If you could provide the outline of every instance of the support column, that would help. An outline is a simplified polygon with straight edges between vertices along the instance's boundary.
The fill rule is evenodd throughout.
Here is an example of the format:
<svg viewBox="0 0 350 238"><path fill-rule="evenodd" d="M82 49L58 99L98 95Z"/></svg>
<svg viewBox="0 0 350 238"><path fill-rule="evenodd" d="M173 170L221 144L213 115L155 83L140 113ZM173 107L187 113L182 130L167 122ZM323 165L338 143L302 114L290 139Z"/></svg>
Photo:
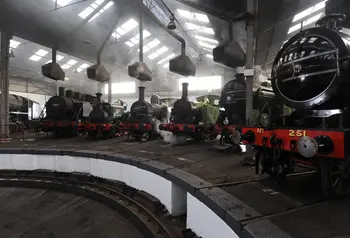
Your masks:
<svg viewBox="0 0 350 238"><path fill-rule="evenodd" d="M8 73L9 65L9 56L10 44L10 40L12 37L3 32L1 32L1 48L0 46L1 52L1 76L0 78L1 82L0 87L1 85L0 91L1 89L0 114L0 137L5 138L9 137L9 77Z"/></svg>
<svg viewBox="0 0 350 238"><path fill-rule="evenodd" d="M247 36L246 59L245 69L244 74L246 78L246 125L250 126L252 122L253 100L253 89L254 67L255 44L254 25L254 18L249 16L246 22ZM251 165L253 161L253 153L251 145L247 145L247 153L245 159L242 164ZM247 0L247 12L251 14L251 16L255 16L255 0Z"/></svg>
<svg viewBox="0 0 350 238"><path fill-rule="evenodd" d="M108 85L108 103L111 103L112 101L112 85L111 80L109 80Z"/></svg>

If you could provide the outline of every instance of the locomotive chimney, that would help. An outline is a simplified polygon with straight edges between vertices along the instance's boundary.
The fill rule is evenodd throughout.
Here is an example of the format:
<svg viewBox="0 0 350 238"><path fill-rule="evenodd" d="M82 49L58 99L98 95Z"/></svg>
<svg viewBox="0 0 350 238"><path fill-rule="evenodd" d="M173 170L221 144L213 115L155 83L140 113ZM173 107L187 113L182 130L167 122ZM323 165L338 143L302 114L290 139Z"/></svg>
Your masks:
<svg viewBox="0 0 350 238"><path fill-rule="evenodd" d="M67 98L72 98L73 96L73 91L71 90L66 90L65 94Z"/></svg>
<svg viewBox="0 0 350 238"><path fill-rule="evenodd" d="M186 83L182 83L182 99L187 99L188 97L188 85L190 84Z"/></svg>
<svg viewBox="0 0 350 238"><path fill-rule="evenodd" d="M101 102L102 93L96 93L96 97L98 102Z"/></svg>
<svg viewBox="0 0 350 238"><path fill-rule="evenodd" d="M74 98L78 100L81 100L81 96L80 92L74 92Z"/></svg>
<svg viewBox="0 0 350 238"><path fill-rule="evenodd" d="M139 88L139 101L145 101L145 87L141 86Z"/></svg>
<svg viewBox="0 0 350 238"><path fill-rule="evenodd" d="M57 96L64 97L65 95L65 87L59 87L59 95Z"/></svg>

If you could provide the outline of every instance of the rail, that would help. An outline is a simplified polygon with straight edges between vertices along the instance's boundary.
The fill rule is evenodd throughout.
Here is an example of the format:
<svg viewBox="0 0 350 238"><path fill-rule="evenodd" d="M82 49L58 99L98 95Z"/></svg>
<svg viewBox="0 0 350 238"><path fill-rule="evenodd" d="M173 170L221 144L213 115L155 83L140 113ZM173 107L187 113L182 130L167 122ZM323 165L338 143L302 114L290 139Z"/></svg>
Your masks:
<svg viewBox="0 0 350 238"><path fill-rule="evenodd" d="M54 188L74 193L85 196L103 203L106 205L111 207L118 211L128 219L131 219L132 223L147 237L157 237L174 238L178 236L172 234L159 218L155 215L144 205L137 201L133 198L123 193L123 186L117 186L116 182L112 186L103 180L94 177L83 175L78 175L63 173L51 173L42 171L28 172L24 171L20 172L13 170L8 170L4 171L0 171L1 184L4 186L22 186L29 187L33 186L38 187L42 186L45 187Z"/></svg>

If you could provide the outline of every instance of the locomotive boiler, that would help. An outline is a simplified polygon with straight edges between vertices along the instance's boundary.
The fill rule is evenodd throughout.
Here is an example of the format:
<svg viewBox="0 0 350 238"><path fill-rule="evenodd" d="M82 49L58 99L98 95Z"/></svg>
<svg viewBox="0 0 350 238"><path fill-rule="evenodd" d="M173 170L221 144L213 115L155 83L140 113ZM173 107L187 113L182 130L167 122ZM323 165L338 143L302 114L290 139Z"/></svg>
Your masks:
<svg viewBox="0 0 350 238"><path fill-rule="evenodd" d="M213 139L217 136L215 128L215 121L217 117L219 111L218 107L212 105L207 102L194 103L188 100L188 83L182 83L182 97L175 102L171 114L171 118L169 124L161 124L159 127L160 130L169 131L178 136L186 137L190 137L198 141L202 141L206 139Z"/></svg>
<svg viewBox="0 0 350 238"><path fill-rule="evenodd" d="M29 99L18 95L13 94L9 94L9 125L10 133L13 133L21 131L24 129L26 129L30 128L30 122L34 119L38 118L42 110L40 104Z"/></svg>
<svg viewBox="0 0 350 238"><path fill-rule="evenodd" d="M294 110L289 115L281 115L277 120L271 120L268 127L243 127L243 138L246 143L252 144L257 148L256 167L258 172L259 164L268 174L282 176L294 170L294 164L301 164L315 167L320 172L323 192L328 196L340 195L348 192L350 171L348 152L349 135L350 73L350 36L342 32L342 23L347 16L341 14L333 14L320 19L315 27L304 30L300 32L286 42L278 53L273 64L271 83L277 99Z"/></svg>
<svg viewBox="0 0 350 238"><path fill-rule="evenodd" d="M128 135L130 135L138 140L147 140L154 139L159 136L159 132L158 125L161 123L167 123L168 119L168 108L165 106L159 105L160 101L155 99L155 97L151 98L151 103L145 102L145 87L139 87L139 97L138 101L134 102L131 107L130 112L130 117L127 122L124 123L127 129Z"/></svg>
<svg viewBox="0 0 350 238"><path fill-rule="evenodd" d="M118 133L119 135L120 130L117 123L120 118L126 109L124 105L110 104L101 100L102 94L97 92L96 98L92 103L92 110L89 114L88 121L85 125L85 132L87 132L90 137L98 138L99 137L105 138L105 139L114 137Z"/></svg>
<svg viewBox="0 0 350 238"><path fill-rule="evenodd" d="M59 95L51 97L45 104L46 113L45 117L41 119L41 130L45 132L51 132L57 135L65 135L74 134L82 129L82 122L86 121L91 110L91 102L81 100L80 95L76 94L74 98L73 91L69 90L65 91L65 87L59 87ZM88 95L83 96L88 100L92 100L92 97Z"/></svg>
<svg viewBox="0 0 350 238"><path fill-rule="evenodd" d="M219 103L220 108L220 112L216 122L216 130L221 134L220 141L220 146L236 149L234 146L240 144L240 138L241 126L245 124L246 114L246 82L243 73L241 74L236 74L236 79L232 80L225 84L221 92ZM256 126L261 125L266 125L268 116L267 114L267 110L263 109L266 104L271 102L274 97L272 89L261 87L253 91L253 114L251 124ZM275 107L274 110L273 115L279 115L280 113L281 107Z"/></svg>

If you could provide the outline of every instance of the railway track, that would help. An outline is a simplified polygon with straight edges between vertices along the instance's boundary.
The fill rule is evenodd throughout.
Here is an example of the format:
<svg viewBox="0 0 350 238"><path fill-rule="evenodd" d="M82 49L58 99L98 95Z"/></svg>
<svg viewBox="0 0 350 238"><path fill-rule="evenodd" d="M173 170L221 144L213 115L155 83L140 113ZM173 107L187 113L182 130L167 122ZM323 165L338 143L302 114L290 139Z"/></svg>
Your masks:
<svg viewBox="0 0 350 238"><path fill-rule="evenodd" d="M120 183L116 183L81 174L51 173L53 172L39 171L34 172L28 171L17 171L8 170L4 171L0 171L0 186L7 187L21 187L32 188L51 189L66 192L73 193L77 195L87 197L105 204L114 209L131 221L140 231L146 237L158 238L162 237L169 238L185 237L182 234L185 229L182 226L182 221L174 221L174 219L168 219L168 214L166 214L163 206L156 200L148 195L140 193L133 189Z"/></svg>

